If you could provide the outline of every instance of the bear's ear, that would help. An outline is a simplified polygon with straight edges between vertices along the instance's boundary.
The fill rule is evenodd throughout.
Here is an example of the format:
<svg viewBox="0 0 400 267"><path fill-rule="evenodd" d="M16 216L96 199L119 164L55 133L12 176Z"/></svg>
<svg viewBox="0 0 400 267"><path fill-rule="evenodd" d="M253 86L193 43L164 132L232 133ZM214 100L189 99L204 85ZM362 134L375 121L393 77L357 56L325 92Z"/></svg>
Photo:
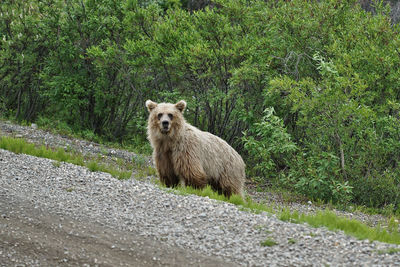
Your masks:
<svg viewBox="0 0 400 267"><path fill-rule="evenodd" d="M147 100L145 104L149 112L151 112L158 104L150 100Z"/></svg>
<svg viewBox="0 0 400 267"><path fill-rule="evenodd" d="M179 101L179 102L175 104L175 107L182 113L183 113L186 107L186 102L183 100Z"/></svg>

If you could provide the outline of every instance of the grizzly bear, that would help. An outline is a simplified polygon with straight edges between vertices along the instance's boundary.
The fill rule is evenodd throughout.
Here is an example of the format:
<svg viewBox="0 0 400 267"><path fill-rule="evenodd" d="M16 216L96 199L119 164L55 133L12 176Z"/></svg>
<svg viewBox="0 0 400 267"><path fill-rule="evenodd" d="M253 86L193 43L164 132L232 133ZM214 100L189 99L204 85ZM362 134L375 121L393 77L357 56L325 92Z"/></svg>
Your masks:
<svg viewBox="0 0 400 267"><path fill-rule="evenodd" d="M191 125L185 121L183 114L186 107L186 102L182 100L175 104L167 103L156 103L150 100L146 100L146 106L149 112L148 125L148 138L153 149L153 158L161 182L168 187L174 187L179 184L185 186L191 186L195 188L203 188L208 184L213 189L229 197L233 194L237 194L243 197L243 188L245 180L245 165L241 157L230 145L220 138L210 133L202 131Z"/></svg>

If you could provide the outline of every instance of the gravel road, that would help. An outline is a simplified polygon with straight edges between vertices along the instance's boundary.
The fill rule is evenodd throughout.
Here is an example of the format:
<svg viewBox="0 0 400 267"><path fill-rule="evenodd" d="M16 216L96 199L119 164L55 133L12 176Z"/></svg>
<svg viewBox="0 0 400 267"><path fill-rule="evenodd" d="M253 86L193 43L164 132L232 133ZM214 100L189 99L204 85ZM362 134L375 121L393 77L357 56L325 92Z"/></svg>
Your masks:
<svg viewBox="0 0 400 267"><path fill-rule="evenodd" d="M400 266L400 253L389 254L381 252L391 248L400 248L396 246L377 242L361 241L338 232L280 221L273 215L265 213L255 214L240 210L234 205L192 195L184 196L165 191L150 183L133 180L118 180L105 173L91 172L85 168L65 163L55 164L50 160L0 150L0 266L209 266L379 266ZM272 246L262 246L261 242L269 239L277 243Z"/></svg>
<svg viewBox="0 0 400 267"><path fill-rule="evenodd" d="M133 231L128 232L106 226L82 217L74 219L60 212L51 214L44 206L31 203L24 198L16 196L1 194L0 205L0 265L5 266L114 266L184 266L190 264L196 266L220 266L226 264L224 261L202 255L158 242L142 236L138 233Z"/></svg>

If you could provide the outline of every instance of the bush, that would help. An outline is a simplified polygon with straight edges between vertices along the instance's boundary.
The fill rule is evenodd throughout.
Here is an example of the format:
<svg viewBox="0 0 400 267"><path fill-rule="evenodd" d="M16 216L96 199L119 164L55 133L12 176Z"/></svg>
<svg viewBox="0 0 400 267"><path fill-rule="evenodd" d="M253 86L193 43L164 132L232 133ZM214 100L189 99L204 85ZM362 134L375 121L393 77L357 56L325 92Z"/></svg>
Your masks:
<svg viewBox="0 0 400 267"><path fill-rule="evenodd" d="M261 123L255 123L251 129L250 135L246 134L242 139L244 143L244 148L248 151L252 166L254 166L255 175L263 177L294 191L301 193L312 198L327 201L346 203L352 200L352 186L342 180L340 174L339 159L334 155L329 153L323 152L319 155L314 155L304 152L296 146L285 128L281 119L273 114L274 112L273 107L265 110L265 115Z"/></svg>
<svg viewBox="0 0 400 267"><path fill-rule="evenodd" d="M340 176L339 160L335 155L328 153L321 153L323 154L313 156L306 153L299 153L293 161L287 174L282 174L280 182L286 187L316 200L321 200L328 202L347 204L349 202L353 199L352 188L347 181L344 181Z"/></svg>
<svg viewBox="0 0 400 267"><path fill-rule="evenodd" d="M246 131L242 140L244 143L244 148L249 152L249 159L251 159L251 165L254 166L255 175L261 176L267 178L276 178L277 174L284 168L288 166L293 158L295 153L298 149L297 147L284 127L283 122L280 118L274 115L274 108L269 108L265 110L265 115L260 123L255 123L248 133Z"/></svg>
<svg viewBox="0 0 400 267"><path fill-rule="evenodd" d="M366 206L375 207L384 207L388 205L392 205L395 210L399 209L400 201L399 177L399 173L386 172L382 173L374 172L368 176L354 181L354 185L355 201Z"/></svg>

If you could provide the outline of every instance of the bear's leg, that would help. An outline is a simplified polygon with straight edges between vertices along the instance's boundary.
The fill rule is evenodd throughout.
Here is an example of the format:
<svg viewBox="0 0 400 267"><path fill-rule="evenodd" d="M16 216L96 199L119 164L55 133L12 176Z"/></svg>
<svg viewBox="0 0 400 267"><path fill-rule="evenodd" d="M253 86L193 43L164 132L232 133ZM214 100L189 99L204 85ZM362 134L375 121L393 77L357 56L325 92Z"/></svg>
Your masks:
<svg viewBox="0 0 400 267"><path fill-rule="evenodd" d="M219 183L219 187L221 188L223 194L228 198L233 194L235 194L240 195L243 199L243 193L240 188L237 187L230 179L224 178L225 179L220 179Z"/></svg>
<svg viewBox="0 0 400 267"><path fill-rule="evenodd" d="M160 175L160 181L168 187L176 187L179 183L179 179L176 175L172 174L168 174L170 175Z"/></svg>
<svg viewBox="0 0 400 267"><path fill-rule="evenodd" d="M214 180L210 182L209 183L211 187L214 191L218 192L218 194L222 194L226 197L228 198L233 194L237 194L243 197L242 191L241 193L240 190L234 187L230 184L225 184L221 185L221 183L217 182Z"/></svg>
<svg viewBox="0 0 400 267"><path fill-rule="evenodd" d="M155 164L159 175L160 181L168 187L176 187L179 183L179 179L177 175L175 174L173 166L170 155L170 153L160 153L155 155Z"/></svg>
<svg viewBox="0 0 400 267"><path fill-rule="evenodd" d="M194 188L200 189L204 188L207 184L207 179L206 175L202 169L201 167L197 167L192 165L193 166L191 166L185 170L184 175L181 176L184 177L184 181L186 186L191 186Z"/></svg>
<svg viewBox="0 0 400 267"><path fill-rule="evenodd" d="M209 184L214 191L218 192L218 194L223 194L223 191L219 183L220 182L215 181L215 179L210 179Z"/></svg>
<svg viewBox="0 0 400 267"><path fill-rule="evenodd" d="M230 188L224 188L222 191L225 197L227 197L229 199L232 194L232 189Z"/></svg>
<svg viewBox="0 0 400 267"><path fill-rule="evenodd" d="M204 188L207 184L207 182L205 174L198 173L194 173L190 175L185 177L185 185L190 186L194 187L192 188L200 189Z"/></svg>
<svg viewBox="0 0 400 267"><path fill-rule="evenodd" d="M180 159L178 159L174 162L175 172L181 177L183 181L180 183L187 186L191 186L195 188L201 189L205 187L207 184L207 177L201 165L197 163L193 160L191 162Z"/></svg>

